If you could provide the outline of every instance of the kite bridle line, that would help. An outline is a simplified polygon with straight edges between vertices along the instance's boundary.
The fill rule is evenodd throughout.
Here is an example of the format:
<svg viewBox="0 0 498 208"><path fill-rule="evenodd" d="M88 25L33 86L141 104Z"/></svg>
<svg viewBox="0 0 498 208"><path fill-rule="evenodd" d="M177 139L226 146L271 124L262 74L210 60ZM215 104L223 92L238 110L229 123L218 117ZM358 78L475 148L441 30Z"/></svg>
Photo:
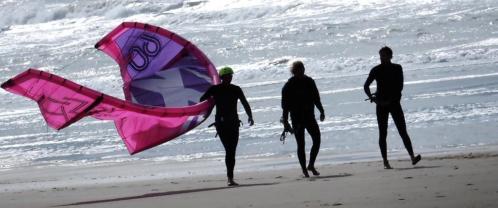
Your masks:
<svg viewBox="0 0 498 208"><path fill-rule="evenodd" d="M96 54L95 50L92 49L94 48L85 48L84 50L83 48L83 53L80 58L77 58L71 61L70 62L59 67L54 67L53 71L57 71L65 69L70 66L74 65L76 62L80 61L84 58L90 57L88 56L90 55L94 55Z"/></svg>

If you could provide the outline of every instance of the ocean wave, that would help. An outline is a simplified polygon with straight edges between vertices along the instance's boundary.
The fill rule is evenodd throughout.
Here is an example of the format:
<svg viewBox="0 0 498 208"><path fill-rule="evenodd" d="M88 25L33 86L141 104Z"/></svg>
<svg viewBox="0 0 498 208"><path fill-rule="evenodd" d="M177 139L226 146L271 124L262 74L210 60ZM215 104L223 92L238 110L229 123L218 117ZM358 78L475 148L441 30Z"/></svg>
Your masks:
<svg viewBox="0 0 498 208"><path fill-rule="evenodd" d="M0 81L4 81L29 67L38 67L97 90L119 97L123 97L119 66L110 58L92 47L95 42L123 21L141 21L167 28L192 41L217 65L231 65L235 70L234 83L243 87L253 109L256 125L242 127L239 152L240 158L294 156L295 145L278 145L282 127L278 120L282 112L279 103L281 86L290 78L289 65L294 59L303 61L308 75L314 78L321 92L328 117L320 125L323 134L322 147L333 152L378 151L375 140L377 129L374 108L363 101L363 82L371 68L379 63L377 52L384 44L394 48L394 62L403 64L405 75L404 105L410 129L422 138L413 143L430 148L442 146L494 143L491 139L498 115L497 104L492 102L497 93L495 81L498 46L496 31L498 4L494 0L473 1L414 0L404 1L382 0L319 0L315 1L299 0L284 1L250 0L208 0L204 1L162 0L145 1L51 0L0 1L0 12L7 15L0 17ZM204 158L222 161L223 150L214 128L207 128L208 121L177 139L137 155L130 156L111 122L97 121L91 118L84 119L57 133L47 127L35 103L0 89L0 136L2 168L38 164L66 165L155 159L161 160L190 161ZM477 129L470 135L453 135L468 129ZM443 141L434 141L434 135L445 137ZM240 108L241 119L246 120L245 113ZM403 148L401 143L392 149ZM466 136L479 137L470 139Z"/></svg>
<svg viewBox="0 0 498 208"><path fill-rule="evenodd" d="M418 94L410 97L409 99L414 99L412 100L421 99L427 99L440 97L457 96L465 96L486 95L491 95L498 94L498 89L490 89L481 87L479 88L464 89L456 90L452 90L440 92L428 93Z"/></svg>
<svg viewBox="0 0 498 208"><path fill-rule="evenodd" d="M97 16L105 17L110 19L123 18L138 14L149 13L160 13L180 8L184 6L189 7L195 4L180 0L158 1L153 1L143 2L134 0L116 1L81 0L68 2L58 1L39 0L33 1L24 0L12 2L4 2L0 10L4 14L10 14L0 18L0 26L20 25L27 24L42 23L64 19L71 19L84 17Z"/></svg>

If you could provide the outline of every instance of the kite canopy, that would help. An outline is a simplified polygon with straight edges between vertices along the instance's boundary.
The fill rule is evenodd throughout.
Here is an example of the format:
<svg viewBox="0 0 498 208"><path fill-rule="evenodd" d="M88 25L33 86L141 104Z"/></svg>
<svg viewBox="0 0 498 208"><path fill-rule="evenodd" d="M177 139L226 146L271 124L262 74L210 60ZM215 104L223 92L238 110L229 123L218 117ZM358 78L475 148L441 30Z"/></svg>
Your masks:
<svg viewBox="0 0 498 208"><path fill-rule="evenodd" d="M96 44L96 48L100 49L113 58L119 65L124 84L125 101L93 90L52 74L34 69L30 69L22 73L2 84L2 88L14 93L33 99L38 103L43 116L50 127L57 129L61 129L88 115L100 119L114 121L119 134L125 143L130 154L134 154L173 139L197 126L205 120L210 113L214 105L211 99L200 103L199 99L210 86L220 83L215 67L205 55L195 46L181 37L169 31L155 26L134 22L125 22L120 25Z"/></svg>
<svg viewBox="0 0 498 208"><path fill-rule="evenodd" d="M217 74L215 67L209 60L199 49L183 38L171 32L161 28L145 24L134 22L124 22L97 43L95 47L103 51L113 58L119 64L124 84L124 91L126 100L135 103L145 105L165 107L181 107L195 105L204 92L212 85L219 82L219 78L213 75Z"/></svg>

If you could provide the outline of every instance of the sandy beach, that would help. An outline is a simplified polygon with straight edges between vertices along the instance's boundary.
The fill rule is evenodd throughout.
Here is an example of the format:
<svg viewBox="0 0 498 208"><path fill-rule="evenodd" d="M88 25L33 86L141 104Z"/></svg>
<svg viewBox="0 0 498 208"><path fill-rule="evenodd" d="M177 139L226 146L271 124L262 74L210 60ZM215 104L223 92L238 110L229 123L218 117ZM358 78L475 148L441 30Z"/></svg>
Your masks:
<svg viewBox="0 0 498 208"><path fill-rule="evenodd" d="M60 167L9 171L0 172L0 208L66 207L158 207L498 207L498 152L470 152L439 156L426 157L420 164L414 167L406 160L392 160L393 170L383 170L380 161L363 162L334 165L318 166L322 176L306 179L301 177L297 168L274 171L254 171L235 174L241 186L235 187L227 187L224 175L199 176L175 178L155 178L145 179L129 175L120 180L104 180L120 169L126 173L127 166L82 167L64 168ZM90 178L76 182L69 182L67 177L72 176L70 180L96 173L102 180ZM119 174L113 176L120 178Z"/></svg>

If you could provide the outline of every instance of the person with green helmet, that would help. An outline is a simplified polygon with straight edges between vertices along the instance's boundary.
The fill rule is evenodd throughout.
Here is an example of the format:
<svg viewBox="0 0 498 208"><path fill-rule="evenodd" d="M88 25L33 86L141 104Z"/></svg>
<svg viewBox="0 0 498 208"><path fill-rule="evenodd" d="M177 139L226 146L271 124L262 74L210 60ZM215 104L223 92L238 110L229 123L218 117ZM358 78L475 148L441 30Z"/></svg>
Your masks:
<svg viewBox="0 0 498 208"><path fill-rule="evenodd" d="M226 153L225 158L225 162L227 170L228 186L234 186L238 185L234 180L234 173L236 149L238 143L240 122L237 112L237 106L238 100L240 100L248 117L248 122L251 127L254 123L251 108L241 88L238 86L231 83L234 72L231 67L224 67L219 70L219 75L223 83L212 86L201 96L200 100L203 101L210 98L213 98L216 106L215 123L216 130L224 147Z"/></svg>

